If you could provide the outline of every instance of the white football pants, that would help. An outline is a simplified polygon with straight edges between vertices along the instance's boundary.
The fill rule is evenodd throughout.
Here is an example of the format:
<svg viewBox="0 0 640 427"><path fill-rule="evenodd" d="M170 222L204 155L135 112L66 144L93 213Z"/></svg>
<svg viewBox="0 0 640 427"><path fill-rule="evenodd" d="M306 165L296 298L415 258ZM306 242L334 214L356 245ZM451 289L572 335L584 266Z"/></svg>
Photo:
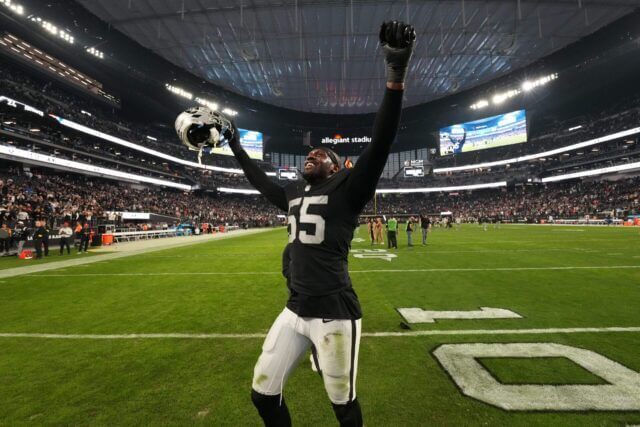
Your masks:
<svg viewBox="0 0 640 427"><path fill-rule="evenodd" d="M300 317L286 307L274 322L262 346L262 352L255 367L252 387L256 392L266 395L280 395L289 376L302 359L312 344L315 348L317 360L329 399L335 404L345 404L356 399L356 382L358 355L361 332L361 320L336 320Z"/></svg>

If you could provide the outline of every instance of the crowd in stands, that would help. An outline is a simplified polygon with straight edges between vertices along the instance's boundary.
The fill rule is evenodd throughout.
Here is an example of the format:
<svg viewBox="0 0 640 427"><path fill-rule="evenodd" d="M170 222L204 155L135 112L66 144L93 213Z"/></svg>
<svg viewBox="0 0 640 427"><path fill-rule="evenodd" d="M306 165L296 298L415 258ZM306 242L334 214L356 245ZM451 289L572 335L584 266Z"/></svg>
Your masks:
<svg viewBox="0 0 640 427"><path fill-rule="evenodd" d="M465 222L474 222L486 219L514 222L539 222L552 217L557 219L589 217L623 216L640 213L640 177L611 181L569 181L550 184L522 185L509 190L503 189L482 190L471 192L447 193L414 193L397 195L393 194L378 195L374 206L373 202L369 203L365 210L365 214L373 214L416 215L420 214L439 215L443 212L451 212Z"/></svg>
<svg viewBox="0 0 640 427"><path fill-rule="evenodd" d="M20 220L31 226L37 220L46 220L51 224L71 221L107 222L111 211L148 212L174 218L176 224L182 222L259 226L280 224L277 215L282 213L263 198L256 196L185 192L155 187L146 187L66 173L57 173L42 169L24 170L15 165L5 166L0 174L0 215L3 222L13 225ZM559 218L572 218L587 215L597 216L606 211L633 213L640 209L640 177L612 181L573 181L550 184L522 185L508 191L504 189L451 193L386 194L377 196L375 212L392 213L399 215L451 211L462 218L498 217L508 220L538 220L551 216ZM365 214L375 213L372 201L365 210Z"/></svg>
<svg viewBox="0 0 640 427"><path fill-rule="evenodd" d="M241 196L227 196L220 198L215 195L187 193L154 187L150 188L103 179L65 173L57 173L42 169L24 171L17 166L8 166L4 163L0 177L0 221L10 229L23 228L34 230L37 221L44 221L51 228L58 227L65 222L71 224L88 223L92 226L108 223L124 226L129 224L119 223L118 217L110 212L146 212L170 217L172 227L186 222L190 224L233 225L244 227L271 226L280 224L278 210L261 197Z"/></svg>

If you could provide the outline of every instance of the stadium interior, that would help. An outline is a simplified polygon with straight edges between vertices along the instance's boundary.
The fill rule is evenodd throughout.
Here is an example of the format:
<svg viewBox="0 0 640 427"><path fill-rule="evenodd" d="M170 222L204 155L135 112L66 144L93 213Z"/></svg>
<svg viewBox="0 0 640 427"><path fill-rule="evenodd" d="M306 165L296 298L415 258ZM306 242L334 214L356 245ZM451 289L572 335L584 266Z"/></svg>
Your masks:
<svg viewBox="0 0 640 427"><path fill-rule="evenodd" d="M148 394L129 399L112 384L87 388L98 379L65 381L42 372L56 369L55 360L77 348L67 341L49 355L44 343L33 341L41 355L28 367L16 361L29 356L29 334L248 333L265 332L284 295L248 284L245 290L234 289L233 276L219 276L230 306L207 305L206 287L198 288L192 302L200 315L217 310L230 319L216 323L167 320L189 312L188 298L170 287L166 277L156 277L166 295L145 306L141 293L156 291L146 284L135 294L135 274L169 274L168 262L186 262L176 270L204 269L249 268L223 257L228 253L256 260L255 270L278 271L287 217L252 186L230 150L194 152L181 143L172 124L179 113L198 104L220 112L256 138L252 145L259 167L278 185L301 180L307 153L314 147L332 148L340 157L341 168L353 167L369 141L385 83L377 31L384 18L399 18L414 25L419 37L408 73L401 122L374 197L362 213L353 249L361 254L351 267L359 271L467 268L462 249L478 252L468 266L483 276L461 282L490 286L486 294L438 281L435 301L423 287L424 302L404 296L418 277L397 275L401 288L379 303L365 290L363 307L372 304L369 332L408 333L396 327L397 308L405 306L451 310L493 307L488 294L499 294L497 304L509 304L505 293L491 288L502 282L481 269L499 269L602 265L598 261L618 253L607 265L626 268L570 278L557 298L568 305L575 291L581 317L588 306L603 311L584 323L567 320L567 327L638 327L638 229L640 221L640 3L636 0L435 0L431 1L207 0L0 0L0 214L5 232L0 233L0 312L0 343L8 344L0 361L0 383L12 384L0 393L0 424L152 424L261 425L248 397L252 364L259 351L259 341L215 342L216 364L238 364L246 371L241 379L217 366L201 380L164 395L157 390L184 379L174 372L155 384L142 366L130 366ZM362 394L366 425L640 425L640 400L621 397L610 405L576 408L526 407L518 413L473 394L449 371L427 390L399 392L403 377L422 368L395 355L392 380L368 381L385 362L363 360ZM33 233L42 224L54 235L66 224L81 236L84 223L90 230L89 261L111 247L142 244L150 240L204 242L203 249L163 250L164 260L136 250L121 261L53 266L68 259L54 243L51 256L37 259ZM421 216L430 217L434 235L423 257L411 252L392 254L368 239L367 219L397 217L402 225ZM68 286L89 281L106 285L121 271L131 287L118 297L139 302L140 313L115 318L102 306L86 318L71 301L90 307L92 288L75 297ZM98 370L107 377L111 366L119 376L129 357L177 357L177 369L199 376L187 366L191 354L198 369L207 370L206 348L194 346L175 354L165 342L156 348L112 350L119 356ZM547 284L566 280L560 273L532 272L511 280L534 285L538 273L543 287L529 295L532 306L549 316L529 328L561 328L560 307L539 302L556 295ZM302 395L291 404L295 425L334 425L333 413L314 414L313 401L325 399L320 386L308 397L302 389L311 376L297 376L290 387ZM612 336L602 353L633 372L636 392L640 387L639 332L624 332L630 349L617 352L627 341ZM438 337L427 334L421 350L430 357L429 378L448 366ZM401 323L415 331L490 327L478 320L412 325L404 316ZM73 358L84 370L107 359L111 350L102 341ZM501 384L539 384L540 378L513 379L520 366L515 354L507 367L493 367ZM621 284L616 316L604 313L610 292L599 286ZM577 344L561 335L553 342L596 351L586 333ZM58 279L37 275L46 271L50 274L88 273L57 287ZM242 301L260 306L259 296L276 308L259 310L254 320ZM376 342L365 348L366 359L375 351L394 353L394 346ZM52 279L51 302L55 316L48 317L47 295L35 295ZM514 257L514 264L482 256L495 250ZM447 258L427 265L427 253L439 247ZM521 320L488 320L508 331ZM173 365L153 360L150 370L174 370ZM451 335L449 343L475 342L472 337ZM398 351L419 356L397 337ZM547 337L528 336L517 342L547 342ZM576 256L567 260L552 257L560 249ZM24 381L9 373L15 365L24 370ZM393 410L404 402L412 406L403 416ZM83 237L77 237L73 250L82 253ZM485 370L499 357L483 356ZM189 403L189 392L209 395ZM418 402L436 394L427 410ZM353 284L385 287L385 282L359 284L360 273ZM560 365L543 373L571 371ZM104 297L121 308L115 293ZM167 318L153 322L155 308ZM206 388L207 382L236 384ZM494 342L513 343L508 334ZM214 236L241 236L217 242ZM159 306L174 303L175 312ZM384 319L384 304L393 309ZM561 385L575 382L554 377ZM521 311L530 308L522 296ZM251 359L241 352L251 346ZM73 376L72 366L60 369Z"/></svg>

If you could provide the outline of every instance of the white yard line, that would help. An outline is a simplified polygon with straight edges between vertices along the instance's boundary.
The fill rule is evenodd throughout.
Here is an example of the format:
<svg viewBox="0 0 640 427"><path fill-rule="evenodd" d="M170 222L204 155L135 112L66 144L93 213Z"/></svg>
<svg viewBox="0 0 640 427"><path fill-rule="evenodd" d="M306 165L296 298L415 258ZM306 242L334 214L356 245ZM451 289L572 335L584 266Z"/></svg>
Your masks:
<svg viewBox="0 0 640 427"><path fill-rule="evenodd" d="M394 273L417 272L469 272L492 271L556 271L575 270L640 269L640 265L618 265L614 266L552 266L530 267L506 267L484 268L442 268L420 269L385 269L363 270L350 270L349 274L360 273ZM88 273L66 274L33 274L32 277L71 277L100 276L208 276L231 275L268 275L281 274L281 272L275 271L255 271L233 272L223 272L216 271L212 272L154 272L132 273Z"/></svg>
<svg viewBox="0 0 640 427"><path fill-rule="evenodd" d="M451 330L425 330L405 332L363 332L362 337L401 337L434 336L481 335L519 335L599 333L640 332L640 327L584 327L582 328L550 328L528 329L501 329L491 330L487 329ZM0 333L0 338L28 338L73 340L77 339L98 340L120 340L143 339L239 339L266 338L266 333L227 334L223 333L150 333L128 334L64 334L42 333Z"/></svg>
<svg viewBox="0 0 640 427"><path fill-rule="evenodd" d="M0 270L0 278L6 278L59 269L66 267L73 267L126 257L168 249L199 244L205 243L214 240L220 240L237 237L269 231L274 229L251 229L249 230L238 230L227 233L210 234L199 236L192 236L157 239L126 243L120 243L116 245L95 250L99 255L84 258L84 257L70 259L66 260L35 265L30 265Z"/></svg>

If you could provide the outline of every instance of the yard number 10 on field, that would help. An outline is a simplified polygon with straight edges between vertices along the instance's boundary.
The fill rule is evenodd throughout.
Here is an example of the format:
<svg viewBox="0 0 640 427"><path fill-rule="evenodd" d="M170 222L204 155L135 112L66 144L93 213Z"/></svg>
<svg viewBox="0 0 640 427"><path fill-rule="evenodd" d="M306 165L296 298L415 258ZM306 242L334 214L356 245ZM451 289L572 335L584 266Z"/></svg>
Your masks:
<svg viewBox="0 0 640 427"><path fill-rule="evenodd" d="M549 342L535 343L482 343L444 344L437 347L432 353L440 365L449 375L463 394L493 406L510 411L640 411L640 373L591 350ZM478 360L483 358L566 358L596 376L604 380L607 384L585 385L570 384L556 385L522 384L501 384ZM465 319L520 318L521 316L509 310L494 308L482 307L477 311L426 311L419 308L399 308L398 312L410 323L434 323L436 319Z"/></svg>

